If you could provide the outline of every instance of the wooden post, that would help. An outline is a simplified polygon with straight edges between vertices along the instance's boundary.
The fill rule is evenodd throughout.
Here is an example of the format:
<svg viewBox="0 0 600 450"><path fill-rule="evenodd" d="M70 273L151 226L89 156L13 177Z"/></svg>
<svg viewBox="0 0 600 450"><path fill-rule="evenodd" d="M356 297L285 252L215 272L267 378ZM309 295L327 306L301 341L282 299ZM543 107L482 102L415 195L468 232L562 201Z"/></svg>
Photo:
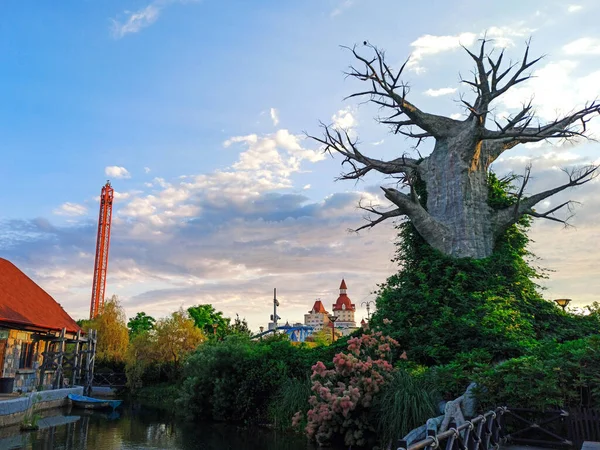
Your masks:
<svg viewBox="0 0 600 450"><path fill-rule="evenodd" d="M73 358L72 375L71 386L75 386L79 383L80 379L80 369L81 359L80 355L81 345L81 329L77 333Z"/></svg>
<svg viewBox="0 0 600 450"><path fill-rule="evenodd" d="M57 356L57 364L56 368L54 384L53 388L58 389L62 387L63 371L63 361L65 346L65 338L66 328L62 328L59 340L59 348Z"/></svg>

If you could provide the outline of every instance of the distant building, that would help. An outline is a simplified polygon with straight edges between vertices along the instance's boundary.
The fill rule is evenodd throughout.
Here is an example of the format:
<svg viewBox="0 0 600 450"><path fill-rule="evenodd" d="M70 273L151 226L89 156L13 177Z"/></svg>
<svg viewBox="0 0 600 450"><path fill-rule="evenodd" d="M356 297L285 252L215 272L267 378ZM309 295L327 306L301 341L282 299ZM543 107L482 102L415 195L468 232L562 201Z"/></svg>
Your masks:
<svg viewBox="0 0 600 450"><path fill-rule="evenodd" d="M321 300L316 300L314 304L312 309L304 316L304 325L312 327L314 330L314 332L318 332L322 330L329 322L329 314L326 310Z"/></svg>
<svg viewBox="0 0 600 450"><path fill-rule="evenodd" d="M337 318L335 324L335 329L339 331L344 336L348 335L357 329L356 323L354 317L356 308L347 295L347 287L344 279L342 279L339 297L333 305L333 313Z"/></svg>

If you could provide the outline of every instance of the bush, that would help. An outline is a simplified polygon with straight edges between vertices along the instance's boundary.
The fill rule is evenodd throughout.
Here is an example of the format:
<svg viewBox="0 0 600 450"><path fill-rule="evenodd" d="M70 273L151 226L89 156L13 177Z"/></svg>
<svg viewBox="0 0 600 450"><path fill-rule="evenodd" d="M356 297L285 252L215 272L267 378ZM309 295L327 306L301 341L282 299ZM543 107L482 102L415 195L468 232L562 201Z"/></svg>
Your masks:
<svg viewBox="0 0 600 450"><path fill-rule="evenodd" d="M308 401L311 407L306 414L307 421L306 434L320 445L340 441L349 446L363 446L374 437L374 428L370 420L369 411L375 398L384 384L390 379L393 368L389 361L393 348L398 346L396 341L378 332L374 334L365 334L348 340L347 353L338 353L333 359L333 369L328 370L320 360L313 367L313 373L311 377L313 394ZM296 425L302 422L302 413L299 411L293 420Z"/></svg>
<svg viewBox="0 0 600 450"><path fill-rule="evenodd" d="M474 377L485 392L480 396L483 404L490 406L502 405L538 409L542 410L570 406L600 407L600 337L599 335L561 344L547 343L541 346L529 355L509 360L493 367Z"/></svg>
<svg viewBox="0 0 600 450"><path fill-rule="evenodd" d="M403 437L413 429L422 425L430 418L438 415L437 407L438 401L438 395L433 385L424 376L415 376L404 370L400 370L393 374L392 378L383 388L379 396L375 398L373 409L373 420L377 427L379 439L383 444L392 443Z"/></svg>
<svg viewBox="0 0 600 450"><path fill-rule="evenodd" d="M252 423L268 421L269 406L275 395L287 380L296 378L303 380L309 372L311 354L308 349L292 345L286 337L277 336L259 341L251 341L248 337L232 335L227 337L222 341L211 341L199 347L197 351L190 356L185 365L183 387L178 403L194 417Z"/></svg>
<svg viewBox="0 0 600 450"><path fill-rule="evenodd" d="M270 403L269 412L272 423L279 429L287 429L291 427L293 418L298 411L305 415L309 408L308 399L311 394L311 384L308 375L306 378L290 379L285 380Z"/></svg>

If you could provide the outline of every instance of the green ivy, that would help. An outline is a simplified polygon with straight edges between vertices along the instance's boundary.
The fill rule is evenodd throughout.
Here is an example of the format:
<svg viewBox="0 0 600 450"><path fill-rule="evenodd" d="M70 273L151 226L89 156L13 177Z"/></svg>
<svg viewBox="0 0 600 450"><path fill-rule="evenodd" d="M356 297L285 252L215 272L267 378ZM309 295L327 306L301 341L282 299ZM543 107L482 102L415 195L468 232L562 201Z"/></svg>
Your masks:
<svg viewBox="0 0 600 450"><path fill-rule="evenodd" d="M561 342L588 335L597 330L597 322L587 317L579 317L563 313L556 305L542 298L537 281L545 274L531 265L536 258L527 249L530 220L525 216L516 224L510 227L497 240L493 254L486 259L454 258L443 254L427 244L409 221L398 224L399 236L395 261L400 265L400 270L379 287L377 302L377 310L372 322L401 343L412 360L427 365L446 364L454 360L459 353L468 353L475 349L482 349L489 353L494 362L520 356L530 352L546 339L554 339ZM496 210L516 203L517 195L512 186L513 178L499 179L491 172L489 176L489 205ZM426 187L423 182L416 182L417 193L422 202L426 203ZM392 324L384 325L383 318L392 320Z"/></svg>

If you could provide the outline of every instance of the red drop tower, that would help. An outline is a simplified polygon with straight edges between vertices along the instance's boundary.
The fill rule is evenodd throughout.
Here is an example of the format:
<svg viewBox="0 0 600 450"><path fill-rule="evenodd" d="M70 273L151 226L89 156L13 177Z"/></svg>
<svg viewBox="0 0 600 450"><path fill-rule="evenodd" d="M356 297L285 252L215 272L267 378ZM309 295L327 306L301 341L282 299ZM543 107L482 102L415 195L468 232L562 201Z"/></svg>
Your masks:
<svg viewBox="0 0 600 450"><path fill-rule="evenodd" d="M90 311L90 319L93 319L101 312L104 305L104 300L108 262L113 201L114 195L114 190L111 185L109 180L102 188L100 199L100 207L96 248L94 273Z"/></svg>

